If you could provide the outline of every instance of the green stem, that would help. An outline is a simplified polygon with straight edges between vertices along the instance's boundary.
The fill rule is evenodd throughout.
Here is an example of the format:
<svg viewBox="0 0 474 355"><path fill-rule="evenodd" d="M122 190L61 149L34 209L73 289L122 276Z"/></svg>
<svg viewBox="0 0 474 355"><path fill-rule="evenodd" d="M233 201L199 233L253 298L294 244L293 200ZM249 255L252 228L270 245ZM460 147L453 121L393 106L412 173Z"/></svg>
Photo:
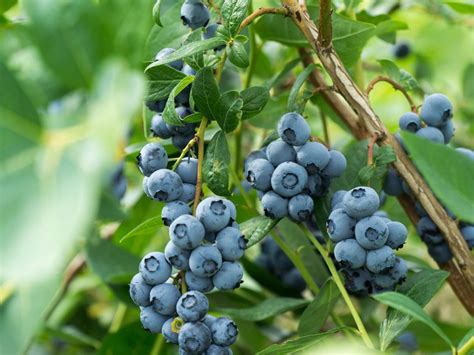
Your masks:
<svg viewBox="0 0 474 355"><path fill-rule="evenodd" d="M165 344L165 340L163 335L159 334L157 336L155 341L153 347L150 352L150 355L158 355L162 353L163 347Z"/></svg>
<svg viewBox="0 0 474 355"><path fill-rule="evenodd" d="M244 89L248 89L250 87L255 68L258 52L256 49L256 40L255 33L252 26L248 27L249 34L250 56L250 60L249 67L247 71L246 81L245 82ZM248 11L251 15L253 11L253 7L251 2Z"/></svg>
<svg viewBox="0 0 474 355"><path fill-rule="evenodd" d="M196 139L198 140L198 165L197 178L196 189L193 208L193 215L195 215L196 209L199 202L202 189L202 168L204 156L204 136L208 121L207 117L203 117L196 135Z"/></svg>
<svg viewBox="0 0 474 355"><path fill-rule="evenodd" d="M216 79L217 83L219 83L221 79L223 70L224 70L224 66L227 59L227 53L225 50L221 58L221 60L217 68L216 73Z"/></svg>
<svg viewBox="0 0 474 355"><path fill-rule="evenodd" d="M468 341L458 350L457 354L460 355L468 355L471 350L474 349L474 337L471 337L469 341Z"/></svg>
<svg viewBox="0 0 474 355"><path fill-rule="evenodd" d="M369 336L360 316L357 311L349 295L346 290L334 264L330 258L327 251L319 242L306 228L302 227L303 232L307 235L308 238L316 248L321 255L327 266L332 276L333 280L338 288L356 324L362 338L364 342L369 348L373 349L375 348Z"/></svg>
<svg viewBox="0 0 474 355"><path fill-rule="evenodd" d="M176 169L181 161L185 158L190 149L194 146L198 139L195 136L194 138L190 140L186 146L182 151L180 155L177 159L172 168L173 171L176 170Z"/></svg>
<svg viewBox="0 0 474 355"><path fill-rule="evenodd" d="M125 316L126 310L127 312L127 307L125 304L121 303L118 306L113 318L113 319L109 328L109 332L112 333L118 331L122 323Z"/></svg>

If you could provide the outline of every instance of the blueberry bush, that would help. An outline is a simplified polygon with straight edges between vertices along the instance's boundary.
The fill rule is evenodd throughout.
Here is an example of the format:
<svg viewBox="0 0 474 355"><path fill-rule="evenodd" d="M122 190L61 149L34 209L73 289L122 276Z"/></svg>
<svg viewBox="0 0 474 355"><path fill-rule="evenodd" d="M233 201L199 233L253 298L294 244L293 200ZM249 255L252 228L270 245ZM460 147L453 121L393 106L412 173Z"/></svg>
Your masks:
<svg viewBox="0 0 474 355"><path fill-rule="evenodd" d="M474 5L468 1L346 0L6 0L0 2L0 162L1 199L0 348L2 354L197 354L449 353L464 355L474 352L474 206L474 62L472 58Z"/></svg>

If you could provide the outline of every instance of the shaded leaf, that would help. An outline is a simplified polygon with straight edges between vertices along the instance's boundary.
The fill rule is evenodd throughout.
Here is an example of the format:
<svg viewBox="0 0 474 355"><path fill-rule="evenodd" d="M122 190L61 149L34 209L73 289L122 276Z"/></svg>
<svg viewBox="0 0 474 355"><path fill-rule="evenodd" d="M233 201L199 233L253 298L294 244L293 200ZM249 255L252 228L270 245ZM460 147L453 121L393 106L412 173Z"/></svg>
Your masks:
<svg viewBox="0 0 474 355"><path fill-rule="evenodd" d="M242 113L243 101L240 96L239 92L235 91L229 91L223 94L222 94L218 101L216 111L217 121L220 127L226 132L230 132L237 128L239 124Z"/></svg>
<svg viewBox="0 0 474 355"><path fill-rule="evenodd" d="M314 63L304 69L297 77L291 89L290 94L288 100L288 111L291 112L295 111L298 109L297 102L297 98L299 91L305 82L316 66Z"/></svg>
<svg viewBox="0 0 474 355"><path fill-rule="evenodd" d="M197 72L193 86L192 91L192 95L195 104L198 109L203 115L209 119L217 119L216 111L217 107L217 103L220 97L219 89L213 74L212 68L208 67L204 67Z"/></svg>
<svg viewBox="0 0 474 355"><path fill-rule="evenodd" d="M228 188L229 180L228 163L230 160L230 154L226 138L224 131L220 130L213 136L207 147L203 165L203 174L208 187L216 194L225 196L229 194Z"/></svg>
<svg viewBox="0 0 474 355"><path fill-rule="evenodd" d="M171 125L180 126L184 125L183 121L176 111L175 98L177 95L194 81L194 76L187 76L182 78L180 82L174 88L169 95L166 104L165 108L162 115L165 122Z"/></svg>
<svg viewBox="0 0 474 355"><path fill-rule="evenodd" d="M229 58L230 62L238 67L243 68L245 68L249 66L249 58L244 44L240 42L236 41L235 41L229 50Z"/></svg>
<svg viewBox="0 0 474 355"><path fill-rule="evenodd" d="M162 0L156 0L156 1L153 7L153 17L156 24L157 25L161 27L163 27L160 17L161 6Z"/></svg>
<svg viewBox="0 0 474 355"><path fill-rule="evenodd" d="M240 96L243 101L243 105L241 109L242 113L242 120L250 118L260 113L264 108L270 97L269 93L266 87L255 86L244 90L240 92Z"/></svg>
<svg viewBox="0 0 474 355"><path fill-rule="evenodd" d="M242 233L248 241L247 247L250 247L260 242L273 228L277 223L278 225L279 220L274 220L270 218L262 216L257 216L242 223L240 226Z"/></svg>
<svg viewBox="0 0 474 355"><path fill-rule="evenodd" d="M151 233L156 232L156 230L162 226L164 225L160 216L156 216L146 220L137 226L127 233L120 239L120 243L124 241L129 238L144 235L148 235Z"/></svg>
<svg viewBox="0 0 474 355"><path fill-rule="evenodd" d="M239 29L241 23L246 16L249 0L225 0L222 6L221 12L224 19L224 25L228 30L231 36L236 35Z"/></svg>
<svg viewBox="0 0 474 355"><path fill-rule="evenodd" d="M153 101L164 99L168 97L171 92L180 82L186 75L179 71L178 71L171 67L166 65L161 65L148 70L147 74L148 78L149 90L147 95L146 100Z"/></svg>

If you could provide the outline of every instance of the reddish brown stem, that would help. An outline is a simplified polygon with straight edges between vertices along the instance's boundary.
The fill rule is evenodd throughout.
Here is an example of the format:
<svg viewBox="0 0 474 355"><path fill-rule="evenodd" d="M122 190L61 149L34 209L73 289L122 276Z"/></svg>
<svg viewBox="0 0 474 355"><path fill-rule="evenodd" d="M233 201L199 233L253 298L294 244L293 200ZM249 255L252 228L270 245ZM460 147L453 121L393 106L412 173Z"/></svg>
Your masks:
<svg viewBox="0 0 474 355"><path fill-rule="evenodd" d="M386 82L390 84L396 90L400 91L409 103L412 112L417 113L418 109L417 106L414 101L405 89L405 88L395 81L387 77L382 76L378 76L372 80L367 87L366 92L367 97L368 97L370 93L374 88L377 83L382 82Z"/></svg>
<svg viewBox="0 0 474 355"><path fill-rule="evenodd" d="M256 10L243 20L243 21L240 26L239 32L241 31L252 22L257 18L263 15L267 14L271 14L288 15L288 11L285 7L279 8L267 8L263 7Z"/></svg>
<svg viewBox="0 0 474 355"><path fill-rule="evenodd" d="M368 166L372 166L374 162L374 147L378 139L379 139L379 135L376 133L374 133L369 141L368 146Z"/></svg>

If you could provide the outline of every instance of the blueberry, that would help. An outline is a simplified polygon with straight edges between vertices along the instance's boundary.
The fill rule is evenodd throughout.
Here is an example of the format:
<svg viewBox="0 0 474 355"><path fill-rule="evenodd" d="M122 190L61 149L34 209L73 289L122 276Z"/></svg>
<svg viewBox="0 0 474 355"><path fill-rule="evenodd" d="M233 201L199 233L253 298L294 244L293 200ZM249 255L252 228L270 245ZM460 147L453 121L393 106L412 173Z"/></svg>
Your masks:
<svg viewBox="0 0 474 355"><path fill-rule="evenodd" d="M440 264L444 264L448 262L452 259L452 254L448 245L444 242L442 243L433 245L433 244L428 245L428 251L431 256L436 262Z"/></svg>
<svg viewBox="0 0 474 355"><path fill-rule="evenodd" d="M334 242L338 242L345 239L353 238L355 226L357 222L354 218L351 217L341 208L332 211L327 220L326 225L327 229L330 239Z"/></svg>
<svg viewBox="0 0 474 355"><path fill-rule="evenodd" d="M451 103L449 99L443 94L436 93L426 97L422 106L421 110L420 115L423 120L428 126L432 126L437 127L444 125L453 115L453 108Z"/></svg>
<svg viewBox="0 0 474 355"><path fill-rule="evenodd" d="M172 135L171 130L170 132L169 127L164 120L162 114L157 114L155 115L154 115L151 121L151 126L150 130L153 136L155 137L159 137L163 139L167 139L171 137Z"/></svg>
<svg viewBox="0 0 474 355"><path fill-rule="evenodd" d="M327 148L323 144L316 142L307 142L297 150L297 161L301 166L305 167L309 175L313 175L323 170L328 164L331 156Z"/></svg>
<svg viewBox="0 0 474 355"><path fill-rule="evenodd" d="M343 200L344 209L346 213L355 218L362 218L367 217L371 215L378 210L380 202L379 197L376 191L369 187L360 186L353 189L347 192L344 197Z"/></svg>
<svg viewBox="0 0 474 355"><path fill-rule="evenodd" d="M229 212L230 216L230 220L231 222L235 222L237 218L237 211L235 206L233 202L227 199L223 199L223 201ZM235 228L237 228L236 226Z"/></svg>
<svg viewBox="0 0 474 355"><path fill-rule="evenodd" d="M396 257L393 251L393 249L388 246L382 246L381 248L374 250L368 250L367 255L366 265L368 270L375 273L379 273L395 265L395 261Z"/></svg>
<svg viewBox="0 0 474 355"><path fill-rule="evenodd" d="M154 334L161 333L163 325L170 316L165 316L158 313L154 311L152 307L140 307L140 320L144 329L149 331Z"/></svg>
<svg viewBox="0 0 474 355"><path fill-rule="evenodd" d="M162 330L162 334L167 342L170 343L174 344L178 344L178 333L174 332L172 329L172 324L174 320L173 318L169 318L163 325Z"/></svg>
<svg viewBox="0 0 474 355"><path fill-rule="evenodd" d="M469 248L472 249L474 248L474 226L472 225L469 225L465 226L460 230Z"/></svg>
<svg viewBox="0 0 474 355"><path fill-rule="evenodd" d="M280 195L284 197L292 197L302 192L306 185L308 181L308 175L305 169L301 166L293 162L286 162L279 165L275 170L271 178L271 185L274 191Z"/></svg>
<svg viewBox="0 0 474 355"><path fill-rule="evenodd" d="M388 271L389 275L394 279L396 283L400 283L404 281L406 278L408 271L408 267L406 263L402 258L398 257L396 257L395 265L391 268Z"/></svg>
<svg viewBox="0 0 474 355"><path fill-rule="evenodd" d="M169 128L170 132L175 135L182 135L187 136L185 135L193 134L195 131L196 125L193 123L186 123L182 125L170 125ZM177 115L183 120L188 116L192 114L192 112L188 107L182 106L178 106L175 110Z"/></svg>
<svg viewBox="0 0 474 355"><path fill-rule="evenodd" d="M210 39L214 37L215 37L217 29L219 26L219 24L217 23L211 23L213 24L209 24L204 30L202 35L203 39Z"/></svg>
<svg viewBox="0 0 474 355"><path fill-rule="evenodd" d="M163 60L170 55L175 52L175 49L171 48L163 48L157 53L155 57L155 61L158 61ZM179 59L167 64L170 66L179 71L181 70L184 64L183 60Z"/></svg>
<svg viewBox="0 0 474 355"><path fill-rule="evenodd" d="M193 30L202 27L206 27L210 19L210 15L209 11L206 6L202 3L198 1L185 1L181 8L181 13L180 17L184 25L189 27Z"/></svg>
<svg viewBox="0 0 474 355"><path fill-rule="evenodd" d="M187 250L191 250L197 247L202 241L204 239L205 231L204 227L200 221L196 217L189 215L183 215L174 220L169 229L169 235L171 240L174 244L180 248Z"/></svg>
<svg viewBox="0 0 474 355"><path fill-rule="evenodd" d="M322 170L321 174L328 177L333 178L340 177L344 172L347 166L347 161L345 157L341 152L334 150L329 150L330 158L329 162L326 167Z"/></svg>
<svg viewBox="0 0 474 355"><path fill-rule="evenodd" d="M394 249L398 249L402 247L406 241L407 240L408 232L407 228L402 223L398 222L388 222L387 225L389 233L388 238L385 244Z"/></svg>
<svg viewBox="0 0 474 355"><path fill-rule="evenodd" d="M403 139L400 134L400 132L396 132L394 135L394 137L400 145L405 152L407 152L407 149L403 141Z"/></svg>
<svg viewBox="0 0 474 355"><path fill-rule="evenodd" d="M302 222L308 219L312 215L314 208L314 203L312 198L308 195L300 194L293 197L289 200L288 207L289 214L292 219L297 222Z"/></svg>
<svg viewBox="0 0 474 355"><path fill-rule="evenodd" d="M186 354L202 354L205 350L209 348L211 344L211 333L207 326L200 322L185 323L180 330L178 340L179 340L180 352L182 351Z"/></svg>
<svg viewBox="0 0 474 355"><path fill-rule="evenodd" d="M151 101L146 101L145 104L149 110L156 112L162 113L163 112L166 105L167 100L165 99L161 100Z"/></svg>
<svg viewBox="0 0 474 355"><path fill-rule="evenodd" d="M241 234L240 230L232 227L226 227L217 234L215 244L221 253L223 260L228 261L234 261L240 259L244 254L246 247L247 243L245 239Z"/></svg>
<svg viewBox="0 0 474 355"><path fill-rule="evenodd" d="M405 331L396 338L396 339L400 345L399 350L403 352L404 353L408 352L409 353L413 353L417 351L418 349L418 343L416 337L412 332L406 331Z"/></svg>
<svg viewBox="0 0 474 355"><path fill-rule="evenodd" d="M185 63L181 71L181 72L188 76L194 76L196 75L196 71L190 66L186 64Z"/></svg>
<svg viewBox="0 0 474 355"><path fill-rule="evenodd" d="M337 261L344 267L352 269L356 269L361 267L365 265L366 259L366 253L365 249L358 244L356 240L352 239L346 239L337 243L334 250L334 254Z"/></svg>
<svg viewBox="0 0 474 355"><path fill-rule="evenodd" d="M161 214L162 221L165 226L170 226L173 221L182 215L190 215L191 211L190 207L182 201L173 201L167 203L163 208Z"/></svg>
<svg viewBox="0 0 474 355"><path fill-rule="evenodd" d="M280 139L274 141L269 144L266 150L267 158L275 167L284 162L293 161L293 163L296 159L296 152L293 146L290 145Z"/></svg>
<svg viewBox="0 0 474 355"><path fill-rule="evenodd" d="M439 127L439 128L443 135L444 139L444 143L447 144L449 143L451 139L454 135L455 129L453 122L450 118L445 124Z"/></svg>
<svg viewBox="0 0 474 355"><path fill-rule="evenodd" d="M439 231L438 227L434 223L428 216L420 218L416 226L417 233L422 239L425 243L430 244L439 244L443 242L443 238Z"/></svg>
<svg viewBox="0 0 474 355"><path fill-rule="evenodd" d="M188 203L194 200L196 191L196 186L192 184L183 183L183 192L179 199L181 201Z"/></svg>
<svg viewBox="0 0 474 355"><path fill-rule="evenodd" d="M309 140L310 136L310 128L308 124L302 116L296 113L288 113L282 116L278 124L278 133L281 139L287 143L294 146L300 146L304 144Z"/></svg>
<svg viewBox="0 0 474 355"><path fill-rule="evenodd" d="M308 181L307 186L310 194L314 197L322 197L328 194L331 181L329 177L323 175L317 174L315 175L311 175L308 177Z"/></svg>
<svg viewBox="0 0 474 355"><path fill-rule="evenodd" d="M298 292L303 292L306 288L306 283L304 279L296 268L293 268L288 272L283 275L282 282L285 286L294 290Z"/></svg>
<svg viewBox="0 0 474 355"><path fill-rule="evenodd" d="M227 226L231 220L231 212L233 215L233 210L230 208L225 199L218 197L208 197L199 203L196 210L196 216L201 222L204 226L207 232L217 232L221 230Z"/></svg>
<svg viewBox="0 0 474 355"><path fill-rule="evenodd" d="M213 282L212 284L212 279L208 277L201 277L196 275L189 271L185 273L185 278L186 286L187 284L189 290L193 290L201 292L210 292L214 287Z"/></svg>
<svg viewBox="0 0 474 355"><path fill-rule="evenodd" d="M363 218L356 224L355 229L355 236L357 241L360 245L366 249L371 250L381 248L386 242L388 238L389 232L387 225L381 218L376 216Z"/></svg>
<svg viewBox="0 0 474 355"><path fill-rule="evenodd" d="M214 243L215 242L217 233L213 232L206 232L204 239L210 243Z"/></svg>
<svg viewBox="0 0 474 355"><path fill-rule="evenodd" d="M331 209L334 210L336 205L342 203L344 196L345 195L347 191L345 190L339 190L335 192L331 199Z"/></svg>
<svg viewBox="0 0 474 355"><path fill-rule="evenodd" d="M197 174L198 160L194 158L184 158L179 164L175 171L181 178L184 184L185 183L192 184L196 185L197 181Z"/></svg>
<svg viewBox="0 0 474 355"><path fill-rule="evenodd" d="M142 184L144 193L150 198L153 199L153 195L151 195L150 191L149 193L148 184L148 180L149 178L145 176L143 178L143 182Z"/></svg>
<svg viewBox="0 0 474 355"><path fill-rule="evenodd" d="M371 277L370 273L366 270L362 268L352 270L348 269L343 270L344 277L345 281L345 286L349 293L359 296L365 296L372 292L372 286Z"/></svg>
<svg viewBox="0 0 474 355"><path fill-rule="evenodd" d="M373 216L381 217L379 218L385 219L383 220L387 222L385 223L391 222L387 213L388 212L386 212L382 210L379 210L375 212L374 211Z"/></svg>
<svg viewBox="0 0 474 355"><path fill-rule="evenodd" d="M206 351L205 355L232 355L233 353L231 349L227 347L221 346L215 344L211 344L211 345Z"/></svg>
<svg viewBox="0 0 474 355"><path fill-rule="evenodd" d="M435 143L444 144L444 138L443 134L440 130L440 129L433 127L423 127L415 134L421 137L429 140Z"/></svg>
<svg viewBox="0 0 474 355"><path fill-rule="evenodd" d="M137 273L132 279L129 285L129 293L132 300L137 306L141 306L145 307L150 305L150 297L149 297L152 286L148 285L144 280L140 273Z"/></svg>
<svg viewBox="0 0 474 355"><path fill-rule="evenodd" d="M172 171L167 169L161 169L156 171L151 175L147 181L148 191L152 195L154 199L163 202L170 202L179 199L183 192L183 184L179 175Z"/></svg>
<svg viewBox="0 0 474 355"><path fill-rule="evenodd" d="M164 254L160 252L152 252L145 255L141 261L139 265L139 269L140 273L147 284L151 285L155 285L160 284L166 281L171 275L171 267L166 259Z"/></svg>
<svg viewBox="0 0 474 355"><path fill-rule="evenodd" d="M402 184L403 182L402 178L400 177L395 169L391 168L390 167L385 178L383 186L383 191L387 194L391 196L400 196L403 192Z"/></svg>
<svg viewBox="0 0 474 355"><path fill-rule="evenodd" d="M266 149L259 149L261 150L254 151L250 153L244 161L244 171L246 175L247 173L248 168L250 164L250 163L257 159L262 159L267 160Z"/></svg>
<svg viewBox="0 0 474 355"><path fill-rule="evenodd" d="M186 322L195 322L200 320L204 318L209 309L209 303L207 297L202 293L198 291L188 291L180 297L178 301L177 300L176 310L179 316Z"/></svg>
<svg viewBox="0 0 474 355"><path fill-rule="evenodd" d="M213 276L213 280L214 286L220 290L229 290L234 289L239 287L243 277L243 271L241 265L237 262L226 262L228 261L222 263L222 266L218 272Z"/></svg>
<svg viewBox="0 0 474 355"><path fill-rule="evenodd" d="M414 133L416 133L421 127L421 121L418 115L412 112L409 112L402 115L399 120L399 126L401 130L408 131Z"/></svg>
<svg viewBox="0 0 474 355"><path fill-rule="evenodd" d="M188 144L194 137L194 132L192 132L192 133L184 135L178 134L173 135L172 138L172 144L177 148L181 150L185 148Z"/></svg>
<svg viewBox="0 0 474 355"><path fill-rule="evenodd" d="M262 159L257 159L248 164L248 168L246 172L246 177L247 181L251 184L251 186L258 190L264 191L268 191L271 187L271 179L274 172L274 168L272 164L268 160Z"/></svg>
<svg viewBox="0 0 474 355"><path fill-rule="evenodd" d="M138 168L142 174L148 177L154 172L160 169L166 168L168 161L168 156L163 146L159 143L149 143L142 148L137 158Z"/></svg>
<svg viewBox="0 0 474 355"><path fill-rule="evenodd" d="M198 276L203 277L209 277L214 275L218 272L222 265L222 256L218 248L212 245L201 245L192 251L190 256L189 263L191 271Z"/></svg>
<svg viewBox="0 0 474 355"><path fill-rule="evenodd" d="M174 101L176 106L189 106L189 101L191 93L191 85L188 85L181 91L176 95Z"/></svg>
<svg viewBox="0 0 474 355"><path fill-rule="evenodd" d="M460 148L456 148L456 151L471 159L472 160L474 160L474 151L466 148L458 147Z"/></svg>
<svg viewBox="0 0 474 355"><path fill-rule="evenodd" d="M218 345L225 346L229 346L235 343L238 335L238 329L235 323L230 319L226 317L220 317L215 320L212 324L211 329L212 339L213 343Z"/></svg>
<svg viewBox="0 0 474 355"><path fill-rule="evenodd" d="M190 251L182 249L177 246L171 241L169 241L166 246L164 251L167 261L175 268L179 270L189 270L189 263Z"/></svg>
<svg viewBox="0 0 474 355"><path fill-rule="evenodd" d="M176 304L181 295L181 294L175 285L166 283L163 283L152 288L150 295L150 300L152 304L153 309L157 312L164 315L173 315L175 312Z"/></svg>
<svg viewBox="0 0 474 355"><path fill-rule="evenodd" d="M203 319L202 321L210 330L212 326L212 325L217 319L218 318L211 315L207 314Z"/></svg>
<svg viewBox="0 0 474 355"><path fill-rule="evenodd" d="M276 193L272 191L267 191L269 192L265 193L261 199L262 207L266 216L273 219L277 219L282 218L288 215L288 199L282 197Z"/></svg>
<svg viewBox="0 0 474 355"><path fill-rule="evenodd" d="M425 210L422 206L420 202L417 201L415 204L415 208L416 212L417 213L419 217L424 217L428 216L426 211Z"/></svg>
<svg viewBox="0 0 474 355"><path fill-rule="evenodd" d="M273 267L270 256L265 254L259 254L255 260L255 264L259 266L261 268L266 270L270 272L272 272L272 267Z"/></svg>
<svg viewBox="0 0 474 355"><path fill-rule="evenodd" d="M402 42L395 45L393 49L393 53L396 58L401 59L405 58L409 56L411 52L411 48L409 44L407 43Z"/></svg>

